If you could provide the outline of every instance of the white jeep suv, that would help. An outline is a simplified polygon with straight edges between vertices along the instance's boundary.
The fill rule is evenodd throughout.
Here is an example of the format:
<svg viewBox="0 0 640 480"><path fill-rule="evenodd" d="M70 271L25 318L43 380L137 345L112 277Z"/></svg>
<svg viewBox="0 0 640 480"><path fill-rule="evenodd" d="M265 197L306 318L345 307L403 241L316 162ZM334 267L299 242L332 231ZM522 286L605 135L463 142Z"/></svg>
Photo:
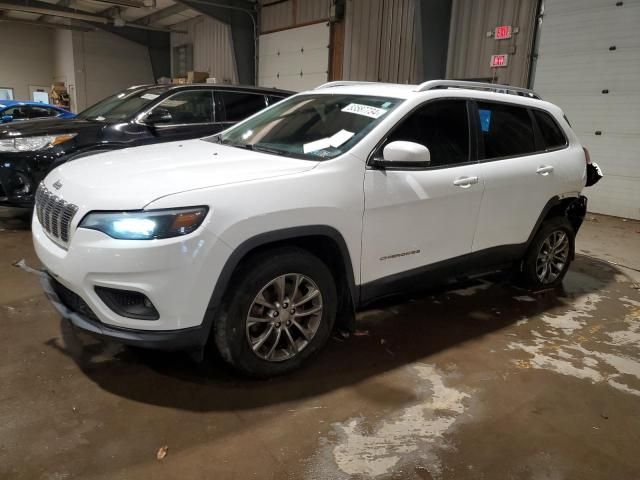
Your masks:
<svg viewBox="0 0 640 480"><path fill-rule="evenodd" d="M39 187L32 227L35 250L47 270L43 287L59 311L77 327L122 343L156 348L201 350L210 339L225 359L246 375L269 376L289 371L319 351L328 340L336 319L352 327L355 310L381 297L425 288L438 282L512 267L522 281L534 288L553 287L562 280L574 255L574 237L585 215L586 200L580 193L585 183L585 151L559 108L538 98L532 91L505 86L447 81L430 81L418 86L347 82L334 82L289 98L212 137L108 152L70 162L52 171Z"/></svg>

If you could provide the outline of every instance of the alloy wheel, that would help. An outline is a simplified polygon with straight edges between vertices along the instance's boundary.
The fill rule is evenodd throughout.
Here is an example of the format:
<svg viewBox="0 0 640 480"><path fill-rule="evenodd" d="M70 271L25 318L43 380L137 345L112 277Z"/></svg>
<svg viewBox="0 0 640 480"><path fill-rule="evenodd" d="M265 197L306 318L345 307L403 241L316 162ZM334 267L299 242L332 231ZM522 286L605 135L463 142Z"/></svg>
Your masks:
<svg viewBox="0 0 640 480"><path fill-rule="evenodd" d="M570 244L568 235L563 230L555 230L543 242L536 258L536 274L539 281L543 284L551 284L561 275L569 258Z"/></svg>
<svg viewBox="0 0 640 480"><path fill-rule="evenodd" d="M304 275L296 273L288 273L275 278L265 285L255 297L250 307L246 321L246 337L253 352L262 359L273 362L279 362L291 359L308 346L317 332L322 320L323 302L321 291L313 280Z"/></svg>

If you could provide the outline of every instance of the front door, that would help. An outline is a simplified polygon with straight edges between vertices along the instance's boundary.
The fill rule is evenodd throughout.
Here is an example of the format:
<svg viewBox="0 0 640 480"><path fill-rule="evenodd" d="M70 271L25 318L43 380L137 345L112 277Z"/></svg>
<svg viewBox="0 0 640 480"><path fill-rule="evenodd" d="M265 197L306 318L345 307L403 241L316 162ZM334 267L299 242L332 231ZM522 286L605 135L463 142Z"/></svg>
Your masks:
<svg viewBox="0 0 640 480"><path fill-rule="evenodd" d="M384 145L397 140L412 141L426 146L431 152L431 166L421 170L397 169L367 169L365 176L365 207L363 227L363 247L362 262L363 300L367 301L367 285L384 285L391 290L402 285L411 275L441 262L458 259L471 252L479 207L483 191L483 181L479 174L469 125L468 102L464 100L439 100L429 102L406 118L389 136L375 155L381 155ZM393 291L381 292L374 288L372 296Z"/></svg>
<svg viewBox="0 0 640 480"><path fill-rule="evenodd" d="M157 123L150 127L152 136L157 141L173 141L203 137L217 132L213 112L214 107L212 89L193 89L179 92L167 98L154 107L150 113L159 109L163 109L171 115L170 120L163 123Z"/></svg>

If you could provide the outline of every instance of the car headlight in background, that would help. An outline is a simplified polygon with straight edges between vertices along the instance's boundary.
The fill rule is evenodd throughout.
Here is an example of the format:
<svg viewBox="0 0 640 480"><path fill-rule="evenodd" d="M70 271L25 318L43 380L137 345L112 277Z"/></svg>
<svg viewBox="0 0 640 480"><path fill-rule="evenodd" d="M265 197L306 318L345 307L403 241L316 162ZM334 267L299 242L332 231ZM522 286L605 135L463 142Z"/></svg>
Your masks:
<svg viewBox="0 0 640 480"><path fill-rule="evenodd" d="M80 223L79 227L101 231L113 238L129 240L144 240L168 238L189 234L200 226L207 214L208 208L203 206L165 210L134 211L126 212L93 212L86 215Z"/></svg>
<svg viewBox="0 0 640 480"><path fill-rule="evenodd" d="M66 133L68 134L38 136L22 137L18 137L7 139L0 139L0 152L19 152L43 150L66 142L74 138L78 134L74 133Z"/></svg>

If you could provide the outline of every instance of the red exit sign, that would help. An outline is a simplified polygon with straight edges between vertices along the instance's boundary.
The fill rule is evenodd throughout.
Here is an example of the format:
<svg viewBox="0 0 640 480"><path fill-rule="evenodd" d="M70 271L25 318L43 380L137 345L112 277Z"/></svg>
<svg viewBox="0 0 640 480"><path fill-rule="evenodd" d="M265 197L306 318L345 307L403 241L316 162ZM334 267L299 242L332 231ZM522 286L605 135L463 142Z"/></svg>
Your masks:
<svg viewBox="0 0 640 480"><path fill-rule="evenodd" d="M508 64L508 55L506 54L500 54L496 55L492 55L491 57L490 66L491 68L495 68L506 67Z"/></svg>
<svg viewBox="0 0 640 480"><path fill-rule="evenodd" d="M496 26L494 33L494 38L497 40L508 39L512 37L512 27L509 25L504 25L500 26Z"/></svg>

